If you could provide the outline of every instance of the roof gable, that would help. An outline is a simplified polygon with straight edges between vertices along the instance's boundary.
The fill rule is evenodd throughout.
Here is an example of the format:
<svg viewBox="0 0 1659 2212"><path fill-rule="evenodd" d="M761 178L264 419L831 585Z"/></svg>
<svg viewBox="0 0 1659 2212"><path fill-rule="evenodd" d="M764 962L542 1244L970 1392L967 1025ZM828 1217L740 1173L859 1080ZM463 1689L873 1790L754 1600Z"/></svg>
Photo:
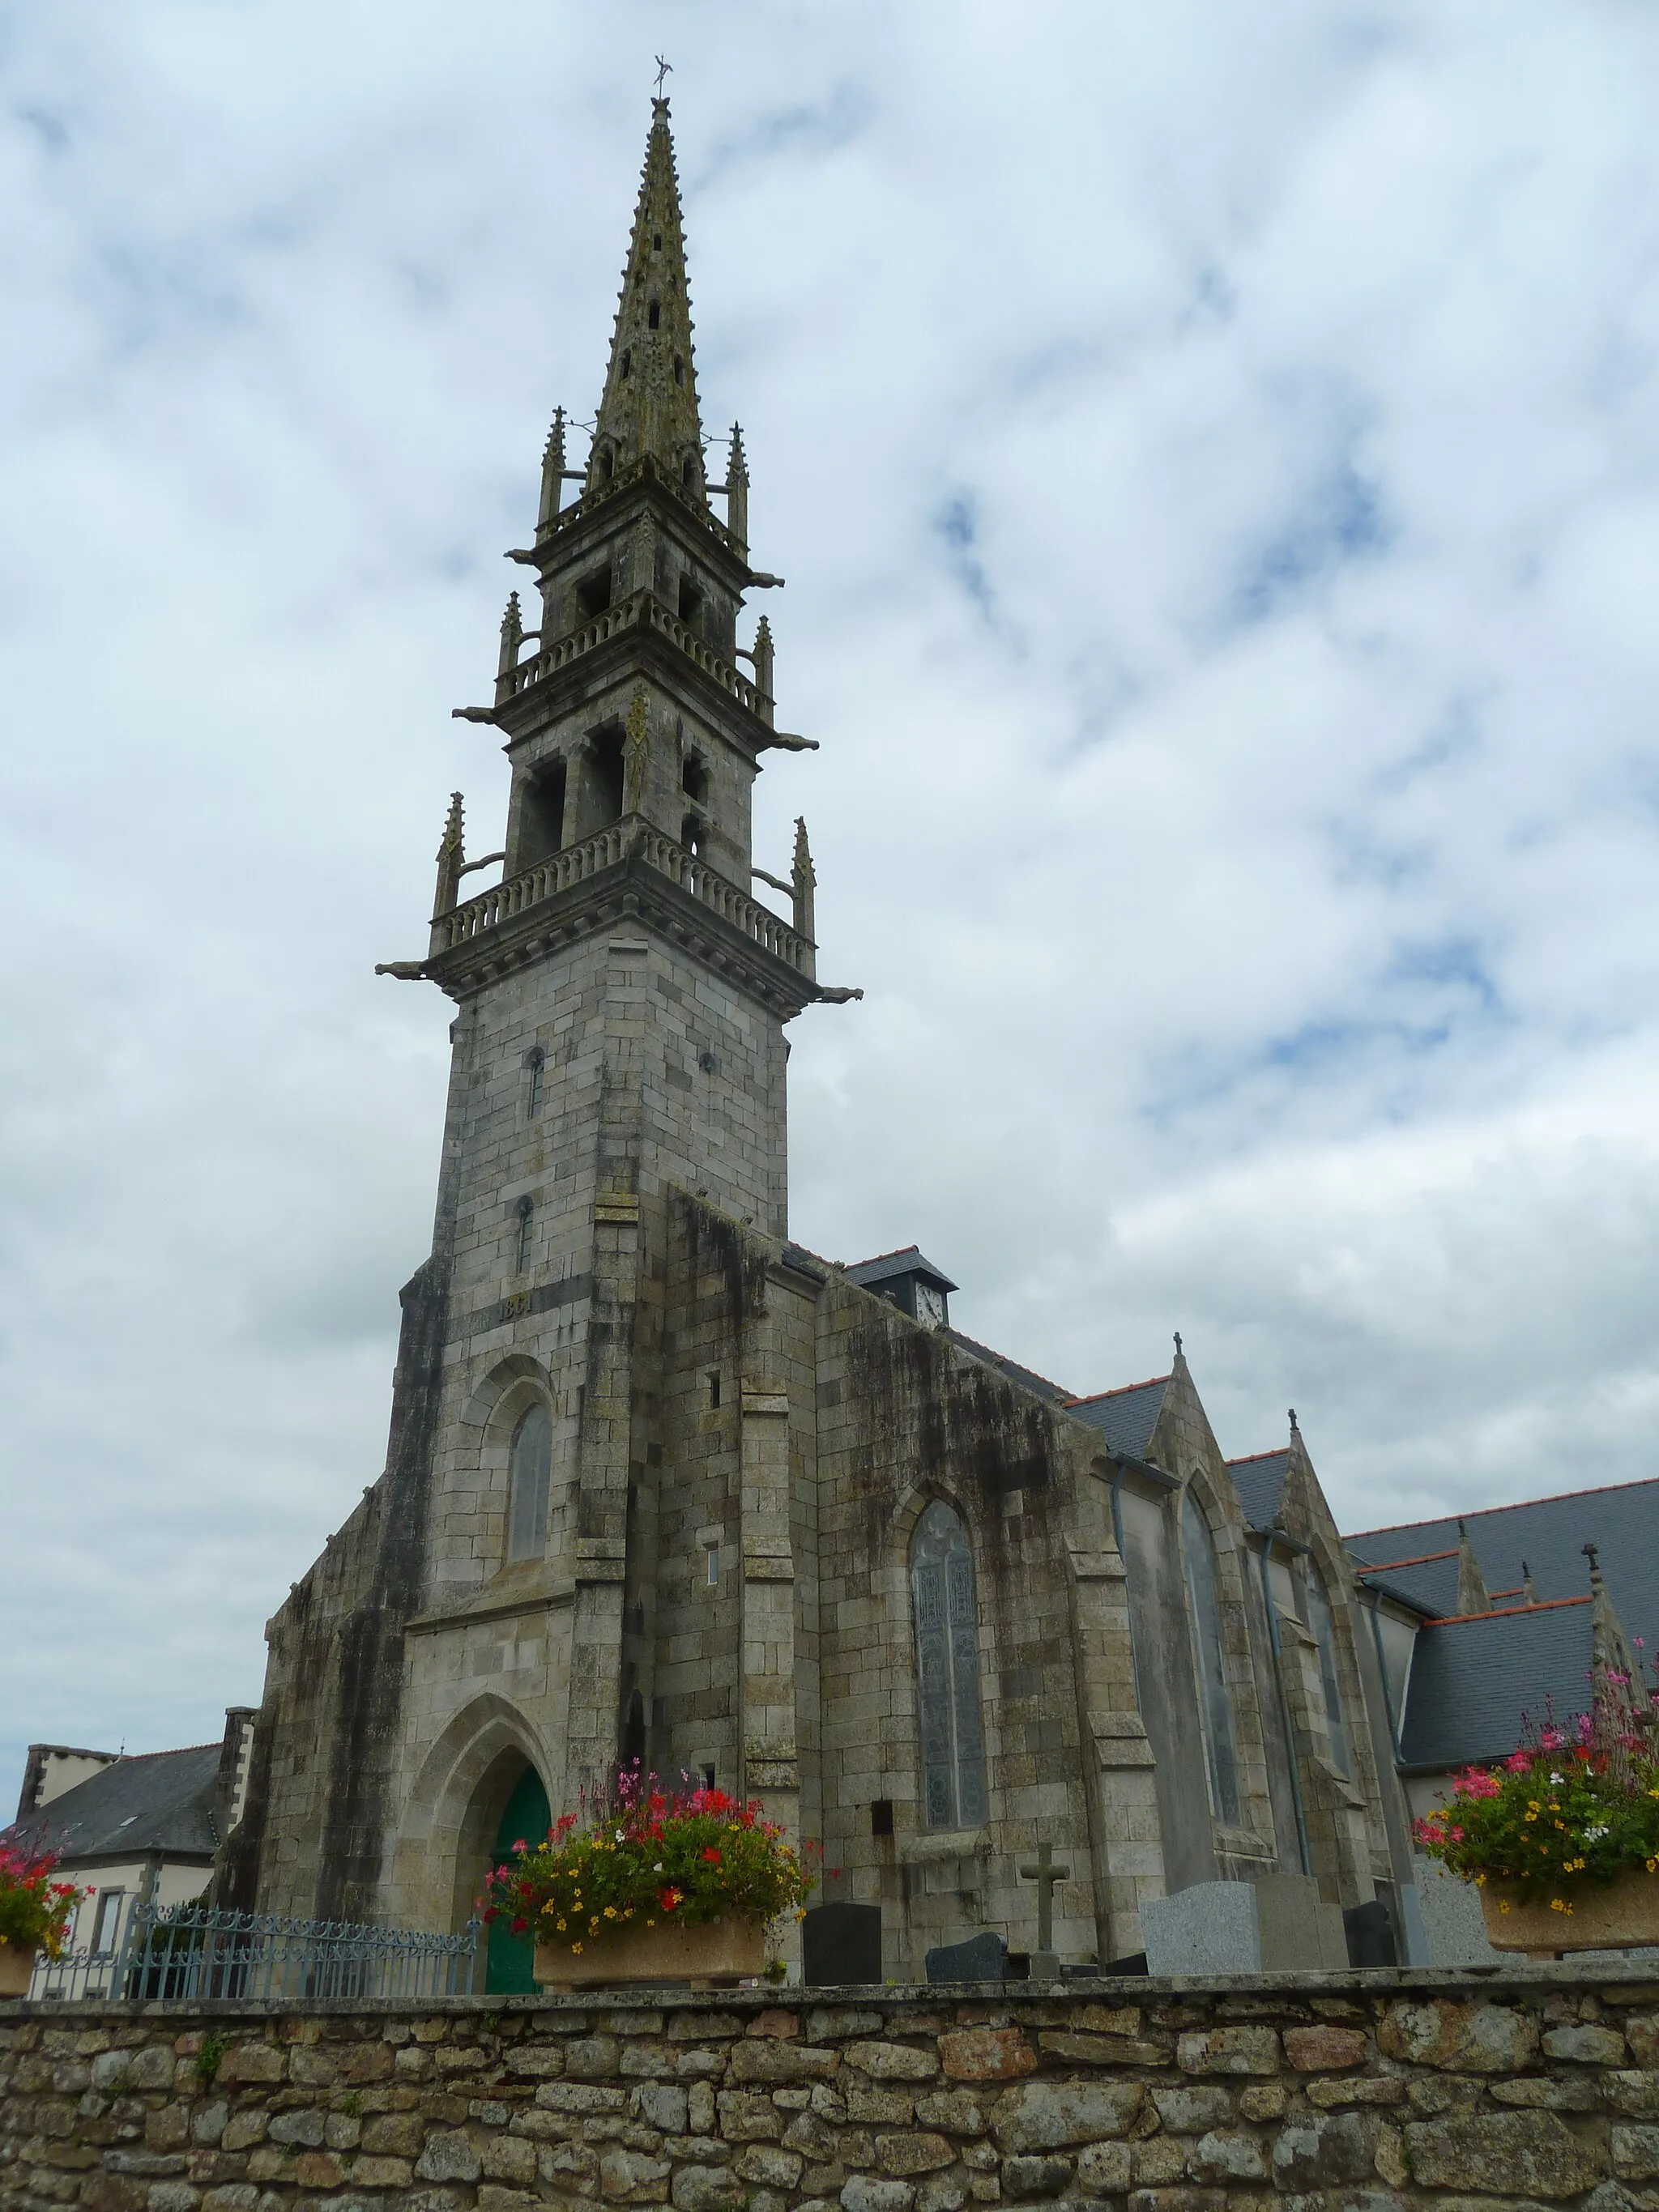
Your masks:
<svg viewBox="0 0 1659 2212"><path fill-rule="evenodd" d="M1277 1516L1291 1462L1288 1447L1225 1462L1247 1522L1253 1529L1265 1532L1272 1528Z"/></svg>
<svg viewBox="0 0 1659 2212"><path fill-rule="evenodd" d="M212 1809L223 1747L216 1744L121 1759L69 1790L4 1832L7 1839L34 1851L48 1849L69 1862L158 1851L172 1856L210 1859L219 1844Z"/></svg>
<svg viewBox="0 0 1659 2212"><path fill-rule="evenodd" d="M1610 1593L1626 1631L1644 1638L1650 1650L1659 1648L1659 1480L1571 1492L1467 1514L1462 1516L1487 1589L1501 1605L1504 1593L1520 1591L1526 1564L1540 1601L1583 1596L1589 1586L1583 1546L1596 1543ZM1456 1613L1458 1516L1448 1516L1345 1535L1347 1551L1364 1567L1387 1568L1386 1583L1436 1613Z"/></svg>

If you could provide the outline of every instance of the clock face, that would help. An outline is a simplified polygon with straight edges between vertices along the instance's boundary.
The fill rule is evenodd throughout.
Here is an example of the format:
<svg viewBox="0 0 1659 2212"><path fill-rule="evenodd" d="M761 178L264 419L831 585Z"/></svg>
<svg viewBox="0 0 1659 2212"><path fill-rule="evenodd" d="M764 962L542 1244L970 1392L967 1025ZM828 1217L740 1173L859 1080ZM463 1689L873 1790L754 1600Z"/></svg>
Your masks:
<svg viewBox="0 0 1659 2212"><path fill-rule="evenodd" d="M917 1320L933 1327L945 1324L946 1310L944 1294L931 1285L919 1281L915 1284L915 1310Z"/></svg>

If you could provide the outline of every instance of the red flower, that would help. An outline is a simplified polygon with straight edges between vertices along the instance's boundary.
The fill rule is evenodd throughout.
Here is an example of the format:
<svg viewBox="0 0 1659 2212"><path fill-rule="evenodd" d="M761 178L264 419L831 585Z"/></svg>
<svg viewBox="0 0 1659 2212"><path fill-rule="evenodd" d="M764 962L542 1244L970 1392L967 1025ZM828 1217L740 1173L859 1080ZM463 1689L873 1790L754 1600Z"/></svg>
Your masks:
<svg viewBox="0 0 1659 2212"><path fill-rule="evenodd" d="M658 1902L660 1909L665 1913L672 1911L682 1899L683 1893L673 1887L665 1887L658 1892Z"/></svg>
<svg viewBox="0 0 1659 2212"><path fill-rule="evenodd" d="M711 1845L704 1849L701 1854L702 1859L705 1862L717 1864L720 1863L721 1853L718 1848Z"/></svg>

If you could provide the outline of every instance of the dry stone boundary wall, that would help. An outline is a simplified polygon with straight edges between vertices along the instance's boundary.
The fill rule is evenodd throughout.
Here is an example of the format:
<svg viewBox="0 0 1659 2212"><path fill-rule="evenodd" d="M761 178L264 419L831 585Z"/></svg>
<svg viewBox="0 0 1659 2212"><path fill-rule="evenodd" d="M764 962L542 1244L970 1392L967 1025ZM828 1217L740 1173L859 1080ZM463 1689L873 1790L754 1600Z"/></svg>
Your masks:
<svg viewBox="0 0 1659 2212"><path fill-rule="evenodd" d="M1274 2204L1304 2212L1481 2211L1511 2206L1659 2209L1659 1982L1578 1966L1505 1973L1355 1974L1182 1983L1110 1983L1064 1994L910 1990L650 1996L586 2002L462 1999L413 2005L23 2005L0 2013L0 2203L17 2212L529 2212L672 2205L677 2212L964 2212L999 2203L1085 2212L1234 2212Z"/></svg>

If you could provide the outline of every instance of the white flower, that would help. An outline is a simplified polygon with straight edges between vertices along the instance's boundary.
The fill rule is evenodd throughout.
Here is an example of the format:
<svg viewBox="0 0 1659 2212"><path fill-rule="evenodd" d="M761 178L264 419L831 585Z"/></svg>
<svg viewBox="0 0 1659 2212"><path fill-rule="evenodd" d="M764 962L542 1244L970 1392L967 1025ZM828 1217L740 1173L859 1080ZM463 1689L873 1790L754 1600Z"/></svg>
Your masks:
<svg viewBox="0 0 1659 2212"><path fill-rule="evenodd" d="M615 1838L617 1842L622 1842L625 1840L624 1835L624 1832L618 1830L615 1832Z"/></svg>
<svg viewBox="0 0 1659 2212"><path fill-rule="evenodd" d="M1562 1773L1556 1771L1552 1771L1550 1778L1552 1784L1558 1785L1561 1784L1565 1778Z"/></svg>
<svg viewBox="0 0 1659 2212"><path fill-rule="evenodd" d="M659 1862L653 1864L653 1871L659 1872L662 1872L664 1869L663 1863Z"/></svg>

